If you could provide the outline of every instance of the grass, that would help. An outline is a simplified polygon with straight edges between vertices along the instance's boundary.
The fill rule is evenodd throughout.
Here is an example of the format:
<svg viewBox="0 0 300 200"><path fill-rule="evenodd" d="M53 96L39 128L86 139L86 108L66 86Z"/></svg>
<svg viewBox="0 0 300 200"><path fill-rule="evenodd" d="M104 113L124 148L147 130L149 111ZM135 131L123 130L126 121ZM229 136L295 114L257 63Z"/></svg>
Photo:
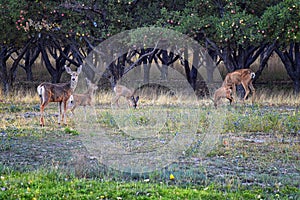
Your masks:
<svg viewBox="0 0 300 200"><path fill-rule="evenodd" d="M234 106L228 106L226 100L220 108L214 109L211 101L206 99L197 101L181 96L155 96L155 98L141 98L138 110L126 109L126 101L120 103L122 109L112 109L110 105L112 93L102 93L96 95L96 117L92 115L88 118L105 132L108 137L112 138L121 145L131 148L132 152L138 153L156 149L169 142L180 132L188 127L196 125L194 141L176 161L159 170L143 174L130 174L106 168L98 163L92 153L81 139L88 134L83 130L93 125L83 120L79 123L79 119L83 113L81 108L75 111L76 117L69 116L69 127L57 127L57 106L53 103L46 107L46 128L39 127L39 100L35 92L29 93L17 92L6 99L4 103L0 103L0 160L0 199L295 199L300 198L299 172L300 148L299 137L300 131L298 107L300 103L299 97L294 96L291 91L283 91L279 88L257 88L256 104L252 105L247 101L245 105L240 101ZM205 156L202 151L204 138L214 129L214 118L222 115L226 116L218 130L216 144ZM141 130L147 130L152 138L136 137ZM156 135L152 134L155 128L159 130ZM170 180L170 174L174 175L174 180ZM126 134L134 131L134 135ZM101 139L96 144L101 144Z"/></svg>
<svg viewBox="0 0 300 200"><path fill-rule="evenodd" d="M298 188L292 187L282 187L274 189L270 188L269 194L260 188L254 188L250 190L245 188L239 188L239 190L233 190L221 188L219 186L211 185L203 187L203 186L196 185L189 187L178 186L175 181L169 181L158 183L150 179L146 179L142 181L134 181L124 182L96 179L81 179L61 173L55 170L51 171L38 171L22 173L14 172L7 172L2 168L0 184L2 192L0 194L0 199L289 199L292 197L296 198L300 196Z"/></svg>

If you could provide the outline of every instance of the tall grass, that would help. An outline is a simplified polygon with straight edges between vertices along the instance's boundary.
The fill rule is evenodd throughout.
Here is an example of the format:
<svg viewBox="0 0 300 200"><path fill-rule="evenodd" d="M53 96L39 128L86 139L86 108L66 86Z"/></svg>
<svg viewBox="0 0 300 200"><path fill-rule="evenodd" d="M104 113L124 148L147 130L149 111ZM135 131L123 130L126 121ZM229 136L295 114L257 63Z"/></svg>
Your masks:
<svg viewBox="0 0 300 200"><path fill-rule="evenodd" d="M260 105L291 106L300 106L300 95L295 95L292 88L289 89L278 86L271 85L262 87L259 84L256 88L256 94L255 103ZM202 104L208 105L213 103L210 99L202 98L195 100L195 96L188 96L179 93L174 95L164 94L144 93L142 92L137 95L140 95L140 99L138 104L141 106L158 105L173 105L186 104L195 105ZM15 90L7 96L2 95L0 90L0 100L1 100L7 103L34 104L39 104L40 100L38 95L36 91L32 90ZM96 93L95 98L96 104L103 105L110 105L112 100L114 96L114 93L107 91L103 91ZM120 105L128 103L123 99L125 98L120 98ZM251 103L250 98L244 103ZM228 103L227 100L223 100L224 105ZM242 103L239 99L237 103Z"/></svg>

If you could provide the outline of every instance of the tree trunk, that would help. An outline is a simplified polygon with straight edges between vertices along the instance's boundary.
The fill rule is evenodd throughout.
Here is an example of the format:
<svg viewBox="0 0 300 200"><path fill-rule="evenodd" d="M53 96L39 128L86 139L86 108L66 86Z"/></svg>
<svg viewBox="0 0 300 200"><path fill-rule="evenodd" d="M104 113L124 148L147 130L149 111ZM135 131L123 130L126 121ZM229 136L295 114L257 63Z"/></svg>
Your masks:
<svg viewBox="0 0 300 200"><path fill-rule="evenodd" d="M25 53L29 51L28 50L33 39L28 40L25 46L18 55L17 59L15 59L12 66L10 70L10 84L12 85L16 78L16 72L20 62L25 54L27 54Z"/></svg>
<svg viewBox="0 0 300 200"><path fill-rule="evenodd" d="M269 59L274 51L276 46L276 42L272 43L274 44L267 45L264 49L265 50L261 52L260 57L260 61L259 68L255 73L255 77L253 82L255 82L260 76L265 67L266 66Z"/></svg>
<svg viewBox="0 0 300 200"><path fill-rule="evenodd" d="M51 76L51 82L53 83L57 83L58 78L57 77L58 75L56 71L53 67L50 61L46 50L44 45L43 45L40 41L39 46L43 60L45 64L46 68Z"/></svg>
<svg viewBox="0 0 300 200"><path fill-rule="evenodd" d="M299 80L295 80L294 83L294 92L296 95L300 93L300 78Z"/></svg>
<svg viewBox="0 0 300 200"><path fill-rule="evenodd" d="M190 83L194 91L195 91L197 86L197 82L198 68L197 70L199 63L199 53L200 53L198 48L194 48L193 54L192 67L191 71L190 72L190 77L191 81Z"/></svg>
<svg viewBox="0 0 300 200"><path fill-rule="evenodd" d="M162 60L161 75L161 79L163 80L167 80L168 74L168 65L167 67L168 59L168 55L167 50L161 50L162 59L160 60Z"/></svg>
<svg viewBox="0 0 300 200"><path fill-rule="evenodd" d="M9 91L9 83L8 79L7 68L6 61L8 60L9 56L7 56L8 52L8 50L7 46L3 45L2 47L1 45L0 60L0 77L2 81L2 90L4 95L7 95Z"/></svg>
<svg viewBox="0 0 300 200"><path fill-rule="evenodd" d="M189 66L188 57L188 48L185 48L184 53L184 59L183 63L185 71L187 81L189 82L187 83L191 83L190 71L191 71Z"/></svg>
<svg viewBox="0 0 300 200"><path fill-rule="evenodd" d="M283 63L287 71L287 72L294 84L294 92L295 94L299 94L300 90L299 88L300 74L300 43L291 43L289 47L289 52L288 50L282 51L278 48L275 49L275 51L278 55Z"/></svg>
<svg viewBox="0 0 300 200"><path fill-rule="evenodd" d="M143 80L144 84L145 84L149 83L150 77L150 64L148 64L147 58L145 58L142 60L143 72L144 72L143 76ZM145 49L141 49L141 56L145 54Z"/></svg>
<svg viewBox="0 0 300 200"><path fill-rule="evenodd" d="M28 81L33 81L32 66L34 64L38 57L40 52L39 48L34 48L36 49L31 49L26 52L25 57L25 66L23 67L26 73L27 82Z"/></svg>

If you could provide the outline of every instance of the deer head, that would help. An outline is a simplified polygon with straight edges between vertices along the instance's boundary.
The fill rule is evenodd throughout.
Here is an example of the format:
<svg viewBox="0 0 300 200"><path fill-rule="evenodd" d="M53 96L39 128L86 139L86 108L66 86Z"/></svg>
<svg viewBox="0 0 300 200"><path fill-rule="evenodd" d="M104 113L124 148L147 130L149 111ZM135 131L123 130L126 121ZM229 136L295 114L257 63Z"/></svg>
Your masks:
<svg viewBox="0 0 300 200"><path fill-rule="evenodd" d="M82 65L79 66L81 67L78 67L77 71L72 71L71 68L65 65L65 67L64 65L66 71L70 76L71 74L71 87L74 91L76 87L78 82L78 77L82 70Z"/></svg>

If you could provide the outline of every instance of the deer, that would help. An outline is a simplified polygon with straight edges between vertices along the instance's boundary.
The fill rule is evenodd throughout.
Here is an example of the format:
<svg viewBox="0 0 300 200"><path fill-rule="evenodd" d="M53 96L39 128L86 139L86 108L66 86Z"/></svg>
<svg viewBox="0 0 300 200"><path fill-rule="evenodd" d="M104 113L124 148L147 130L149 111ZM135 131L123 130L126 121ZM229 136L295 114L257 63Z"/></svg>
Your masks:
<svg viewBox="0 0 300 200"><path fill-rule="evenodd" d="M245 97L244 95L243 100L244 102L247 98L251 89L252 95L252 103L254 102L255 94L255 89L252 83L254 78L255 78L255 73L250 69L240 69L233 72L227 74L223 82L222 86L228 86L232 85L232 91L235 97L236 97L236 85L238 85L242 84L242 85L245 90ZM250 87L250 91L249 89Z"/></svg>
<svg viewBox="0 0 300 200"><path fill-rule="evenodd" d="M125 97L127 99L128 103L128 105L134 107L132 108L136 108L137 107L138 99L139 101L139 96L134 97L134 90L130 89L125 86L118 84L117 84L113 87L113 91L114 91L116 96L113 98L112 103L112 104L117 103L115 104L119 107L118 101L121 96Z"/></svg>
<svg viewBox="0 0 300 200"><path fill-rule="evenodd" d="M58 125L59 123L59 126L62 119L64 123L66 126L66 120L67 102L70 97L73 93L77 85L78 79L79 73L80 75L82 68L82 64L78 67L77 71L72 71L71 68L65 65L64 67L66 71L71 77L70 81L65 83L54 83L44 82L40 84L37 88L37 91L40 98L40 124L42 127L45 126L44 117L44 110L47 105L51 102L58 102L59 108ZM64 111L62 114L62 102L64 106Z"/></svg>
<svg viewBox="0 0 300 200"><path fill-rule="evenodd" d="M222 86L216 90L214 94L214 98L213 100L215 108L217 108L217 105L219 101L221 98L225 98L229 100L230 102L230 106L234 100L232 96L232 85L224 85L226 86Z"/></svg>
<svg viewBox="0 0 300 200"><path fill-rule="evenodd" d="M84 93L82 94L78 94L76 93L70 96L69 101L69 107L71 107L71 111L74 116L74 111L77 106L82 106L84 107L85 119L86 121L86 106L94 106L94 93L98 88L98 86L90 81L88 78L85 78L87 84L88 90Z"/></svg>

